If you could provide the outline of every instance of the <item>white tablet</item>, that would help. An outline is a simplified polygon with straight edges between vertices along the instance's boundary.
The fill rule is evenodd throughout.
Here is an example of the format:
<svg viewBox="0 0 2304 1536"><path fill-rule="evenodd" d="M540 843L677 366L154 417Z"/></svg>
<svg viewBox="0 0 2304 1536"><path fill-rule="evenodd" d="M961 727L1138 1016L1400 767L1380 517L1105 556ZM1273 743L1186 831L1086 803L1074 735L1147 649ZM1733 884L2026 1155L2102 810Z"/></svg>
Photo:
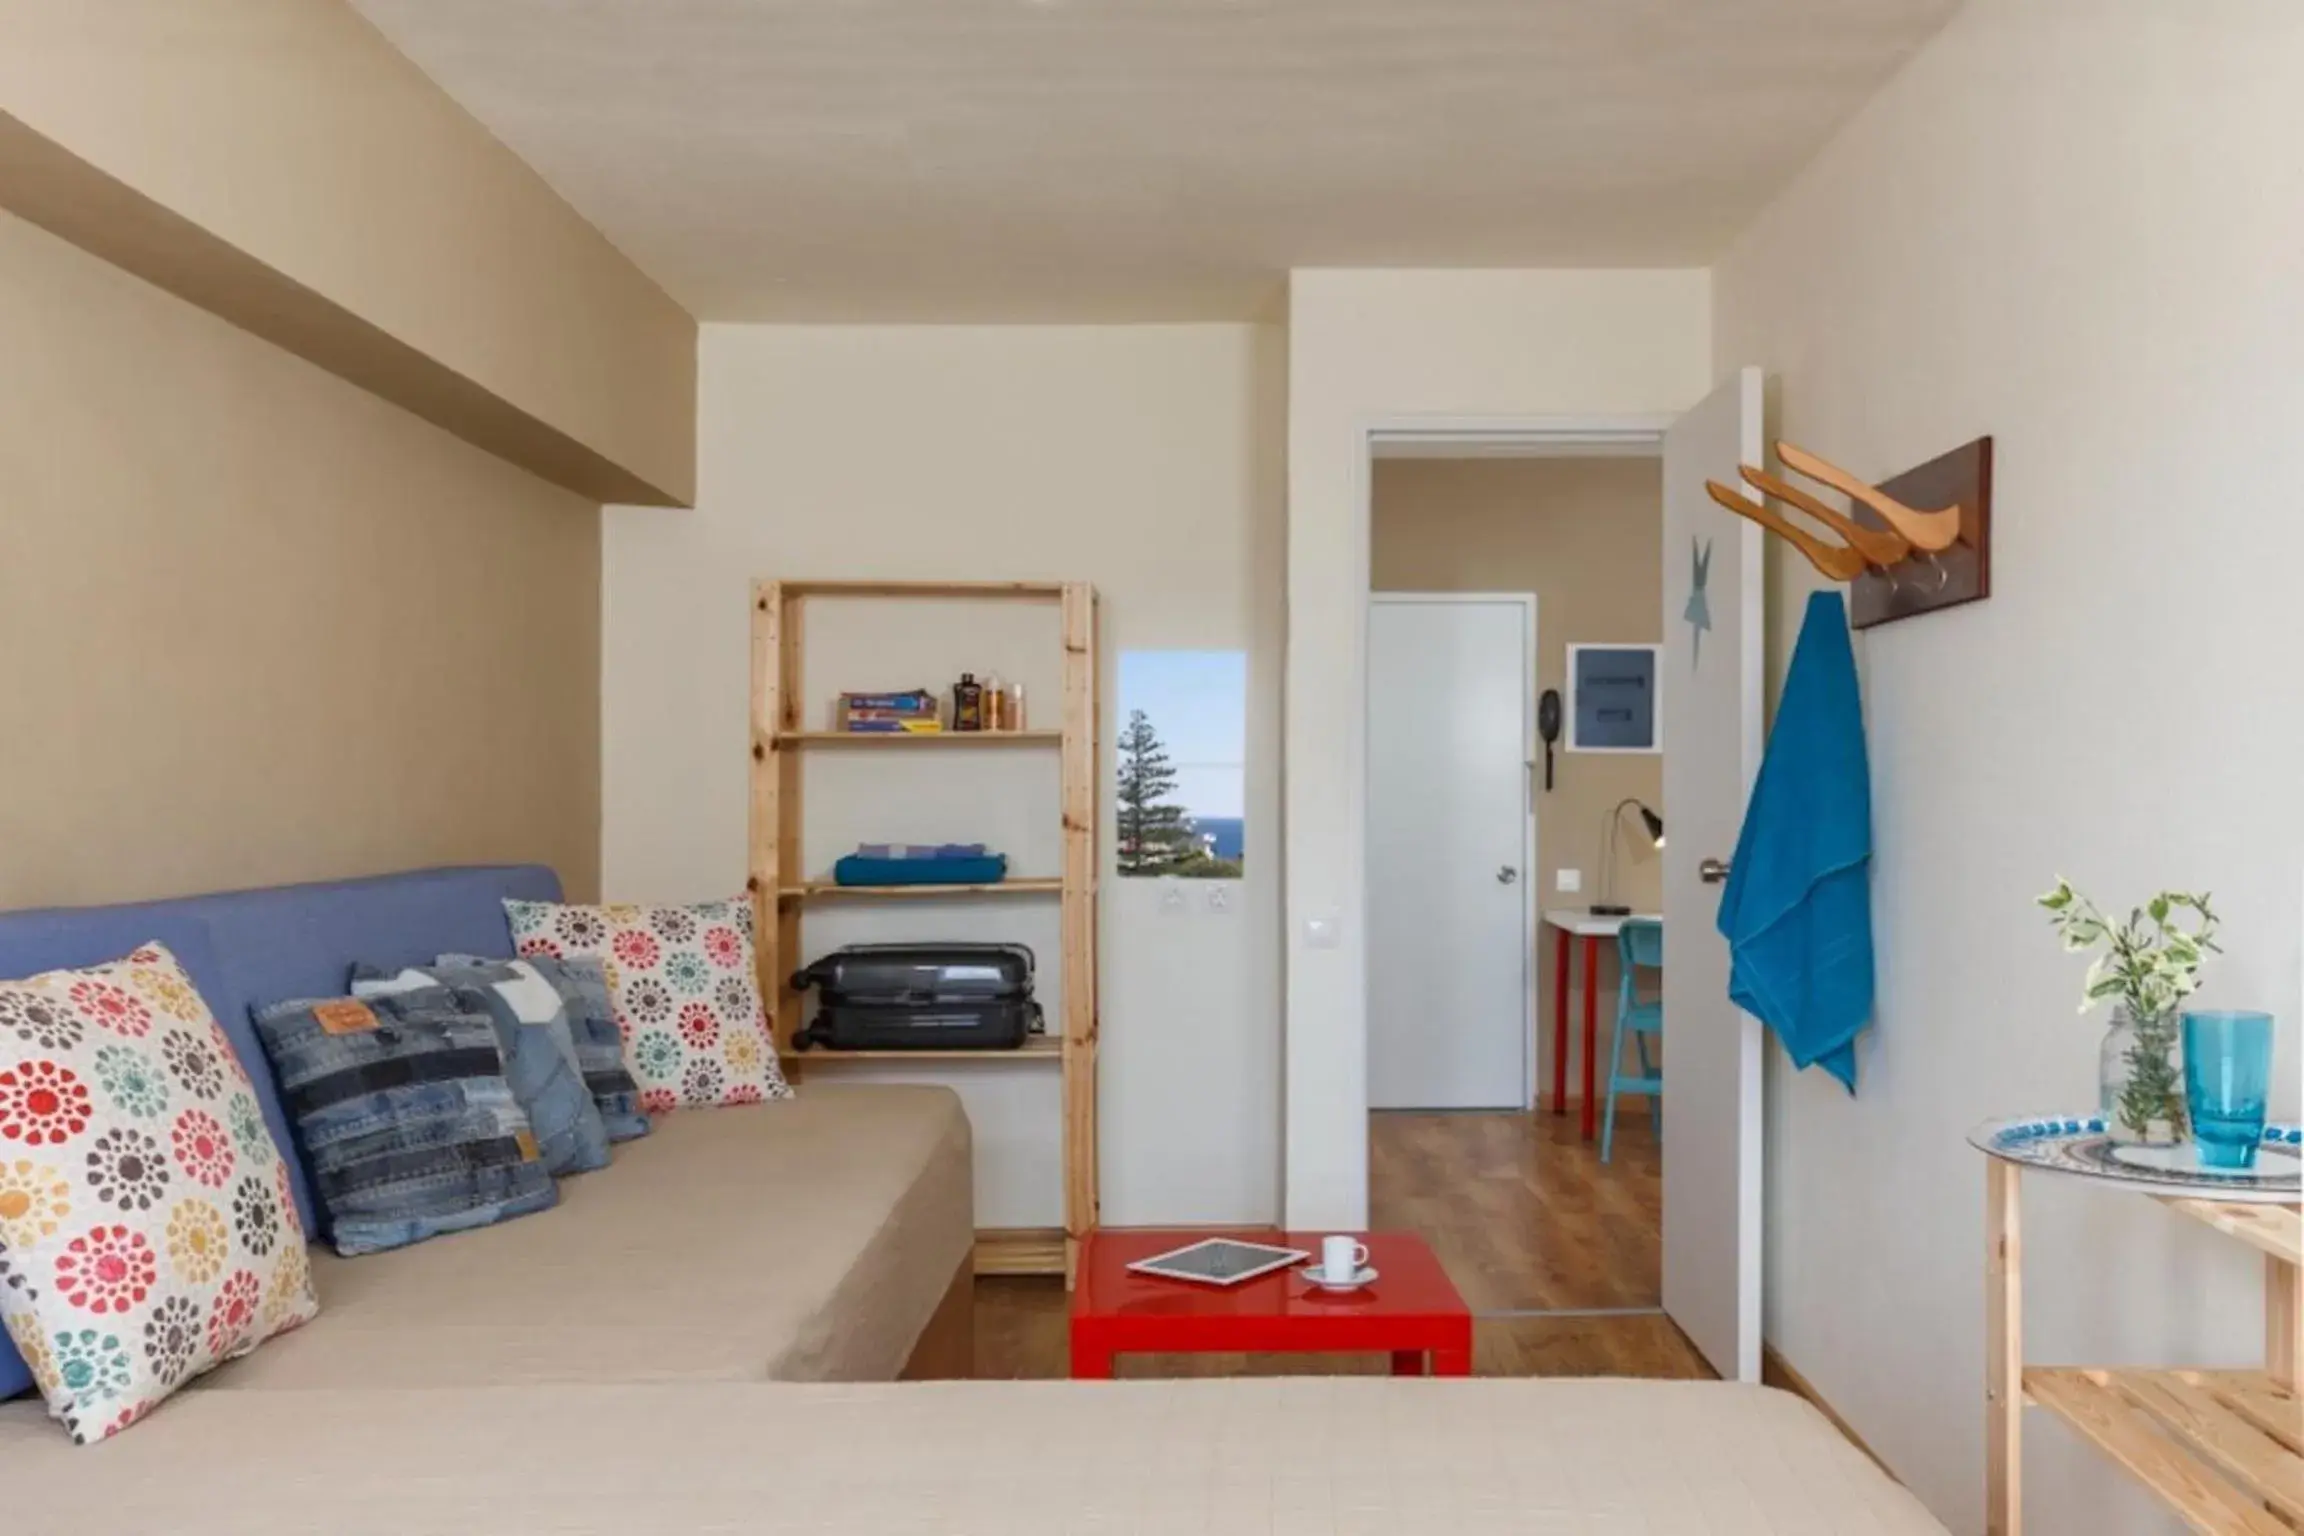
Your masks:
<svg viewBox="0 0 2304 1536"><path fill-rule="evenodd" d="M1301 1262L1311 1257L1306 1251L1226 1238L1210 1238L1126 1265L1131 1272L1218 1286L1231 1286Z"/></svg>

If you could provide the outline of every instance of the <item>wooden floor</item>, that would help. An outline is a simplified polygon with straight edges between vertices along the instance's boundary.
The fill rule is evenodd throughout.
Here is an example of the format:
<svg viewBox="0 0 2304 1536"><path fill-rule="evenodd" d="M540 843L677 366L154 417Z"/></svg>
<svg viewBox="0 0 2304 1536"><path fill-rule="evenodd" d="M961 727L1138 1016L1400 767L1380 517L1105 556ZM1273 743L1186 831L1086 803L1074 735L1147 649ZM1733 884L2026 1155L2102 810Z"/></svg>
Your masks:
<svg viewBox="0 0 2304 1536"><path fill-rule="evenodd" d="M1620 1117L1611 1163L1600 1164L1596 1144L1581 1141L1575 1114L1382 1112L1370 1116L1372 1226L1416 1232L1428 1241L1474 1313L1658 1306L1661 1298L1661 1167L1658 1145L1646 1116Z"/></svg>
<svg viewBox="0 0 2304 1536"><path fill-rule="evenodd" d="M1475 1327L1475 1372L1490 1375L1702 1377L1712 1374L1674 1326L1659 1314L1596 1317L1508 1315L1516 1313L1655 1307L1659 1295L1661 1181L1655 1143L1644 1117L1620 1123L1613 1162L1605 1168L1576 1136L1574 1118L1547 1115L1383 1113L1371 1117L1371 1214L1374 1227L1416 1231L1429 1241L1477 1316ZM1066 1371L1065 1295L1059 1282L1034 1279L984 1279L977 1283L977 1372L987 1378L1061 1377ZM1122 1357L1121 1376L1170 1376L1382 1373L1388 1366L1381 1356L1210 1356Z"/></svg>

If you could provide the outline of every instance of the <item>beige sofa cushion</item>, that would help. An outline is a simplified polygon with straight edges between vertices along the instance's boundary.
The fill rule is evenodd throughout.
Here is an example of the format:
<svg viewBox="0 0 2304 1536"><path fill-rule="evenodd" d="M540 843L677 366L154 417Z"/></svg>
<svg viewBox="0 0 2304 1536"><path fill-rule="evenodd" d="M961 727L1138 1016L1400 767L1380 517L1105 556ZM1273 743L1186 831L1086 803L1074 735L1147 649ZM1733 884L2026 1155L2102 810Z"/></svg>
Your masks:
<svg viewBox="0 0 2304 1536"><path fill-rule="evenodd" d="M795 1100L663 1115L649 1137L617 1146L612 1167L562 1181L558 1208L496 1226L351 1260L313 1250L322 1315L302 1330L207 1378L201 1389L463 1386L699 1380L893 1380L973 1244L970 1129L957 1099L947 1088L811 1085Z"/></svg>
<svg viewBox="0 0 2304 1536"><path fill-rule="evenodd" d="M688 1536L738 1531L765 1536L1049 1536L1093 1531L1148 1536L1664 1536L1941 1536L1943 1528L1801 1400L1768 1389L1713 1383L1336 1378L1157 1382L691 1386L468 1391L187 1394L117 1441L80 1451L35 1419L0 1412L0 1451L11 1530L411 1536L457 1532Z"/></svg>

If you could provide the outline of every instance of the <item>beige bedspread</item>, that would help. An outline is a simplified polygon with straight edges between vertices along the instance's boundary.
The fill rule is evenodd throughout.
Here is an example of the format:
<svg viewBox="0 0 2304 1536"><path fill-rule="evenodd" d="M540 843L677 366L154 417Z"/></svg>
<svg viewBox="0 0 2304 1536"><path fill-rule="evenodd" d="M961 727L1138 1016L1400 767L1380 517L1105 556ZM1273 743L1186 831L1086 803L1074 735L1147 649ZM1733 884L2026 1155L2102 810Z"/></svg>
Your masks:
<svg viewBox="0 0 2304 1536"><path fill-rule="evenodd" d="M1944 1529L1801 1400L1766 1389L1707 1383L1339 1378L1152 1382L788 1385L191 1394L109 1444L78 1450L21 1405L0 1411L0 1458L10 1530L398 1536L462 1532L677 1536L736 1531L788 1536L1752 1536L1916 1536Z"/></svg>
<svg viewBox="0 0 2304 1536"><path fill-rule="evenodd" d="M691 1380L893 1380L974 1242L969 1125L955 1095L936 1087L810 1085L793 1101L662 1116L650 1137L617 1147L613 1167L561 1181L561 1205L545 1213L376 1255L344 1260L315 1247L313 1264L323 1312L314 1323L197 1383L194 1393L255 1388L462 1386Z"/></svg>

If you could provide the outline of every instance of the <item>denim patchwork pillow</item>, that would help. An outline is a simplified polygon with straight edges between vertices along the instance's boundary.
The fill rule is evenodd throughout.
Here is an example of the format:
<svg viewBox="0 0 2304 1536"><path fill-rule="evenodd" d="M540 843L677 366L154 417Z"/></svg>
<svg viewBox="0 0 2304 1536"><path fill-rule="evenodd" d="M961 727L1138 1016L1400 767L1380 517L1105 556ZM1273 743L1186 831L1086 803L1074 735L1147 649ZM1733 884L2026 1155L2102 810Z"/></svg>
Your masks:
<svg viewBox="0 0 2304 1536"><path fill-rule="evenodd" d="M364 964L353 967L350 989L354 998L369 999L441 986L457 989L488 1012L504 1054L506 1080L530 1122L548 1169L557 1176L596 1170L609 1164L608 1134L583 1078L565 1010L557 991L531 969L495 960L407 967L391 973Z"/></svg>
<svg viewBox="0 0 2304 1536"><path fill-rule="evenodd" d="M337 1251L348 1256L376 1252L546 1209L557 1202L557 1190L530 1125L504 1076L504 1060L492 1019L470 996L442 987L368 999L298 999L256 1008L252 1015L282 1092Z"/></svg>
<svg viewBox="0 0 2304 1536"><path fill-rule="evenodd" d="M437 963L442 966L497 966L537 974L556 991L564 1010L582 1078L602 1118L609 1141L620 1142L648 1135L652 1125L640 1106L640 1091L625 1063L621 1032L616 1023L601 961L544 957L506 962L466 955L442 954Z"/></svg>

